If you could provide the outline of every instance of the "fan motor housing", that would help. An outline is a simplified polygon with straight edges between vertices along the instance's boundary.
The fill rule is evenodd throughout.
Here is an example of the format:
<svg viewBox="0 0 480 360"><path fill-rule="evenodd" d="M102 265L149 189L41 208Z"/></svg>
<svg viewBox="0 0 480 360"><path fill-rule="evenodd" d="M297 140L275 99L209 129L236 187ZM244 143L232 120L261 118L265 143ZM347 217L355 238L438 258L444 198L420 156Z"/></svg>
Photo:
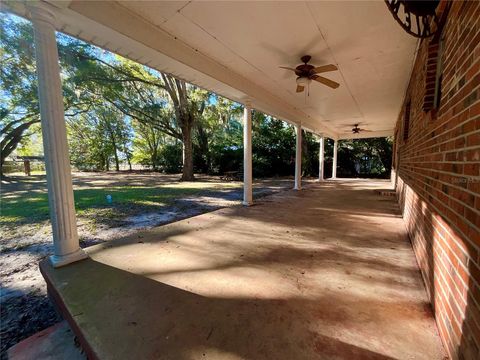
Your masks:
<svg viewBox="0 0 480 360"><path fill-rule="evenodd" d="M306 64L302 64L296 67L296 72L298 76L304 77L308 77L313 69L316 68L312 65Z"/></svg>

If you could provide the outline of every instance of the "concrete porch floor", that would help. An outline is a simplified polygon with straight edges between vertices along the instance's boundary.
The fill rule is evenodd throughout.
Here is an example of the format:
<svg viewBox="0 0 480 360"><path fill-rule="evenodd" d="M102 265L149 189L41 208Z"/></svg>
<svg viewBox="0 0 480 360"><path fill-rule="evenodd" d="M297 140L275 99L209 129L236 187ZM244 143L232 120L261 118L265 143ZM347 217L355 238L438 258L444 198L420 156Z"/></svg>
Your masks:
<svg viewBox="0 0 480 360"><path fill-rule="evenodd" d="M338 180L314 184L300 192L291 191L264 198L251 208L236 207L224 209L167 225L124 239L88 248L90 259L55 270L46 261L40 265L51 292L83 344L88 355L103 359L403 359L441 359L445 357L425 293L423 283L394 198L379 195L373 190L390 188L390 182L366 180Z"/></svg>

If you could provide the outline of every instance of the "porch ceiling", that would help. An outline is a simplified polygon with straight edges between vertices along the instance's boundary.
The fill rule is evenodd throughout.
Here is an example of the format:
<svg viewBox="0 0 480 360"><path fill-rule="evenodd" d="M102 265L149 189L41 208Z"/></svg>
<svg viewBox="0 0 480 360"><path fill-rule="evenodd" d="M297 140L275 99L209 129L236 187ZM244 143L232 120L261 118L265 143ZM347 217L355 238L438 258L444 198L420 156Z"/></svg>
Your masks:
<svg viewBox="0 0 480 360"><path fill-rule="evenodd" d="M403 98L415 52L416 40L403 32L390 15L383 1L359 2L209 2L167 1L150 2L132 1L87 1L49 2L57 14L59 30L113 51L162 71L168 72L239 102L249 99L257 109L294 123L301 122L304 127L316 133L323 133L334 138L352 138L349 125L359 122L372 132L367 135L389 135L393 133L394 124ZM316 83L311 85L309 98L295 92L295 75L279 66L296 66L304 54L310 54L314 65L333 63L338 65L340 71L325 74L342 85L336 91ZM11 2L8 6L21 15L26 15L21 5Z"/></svg>

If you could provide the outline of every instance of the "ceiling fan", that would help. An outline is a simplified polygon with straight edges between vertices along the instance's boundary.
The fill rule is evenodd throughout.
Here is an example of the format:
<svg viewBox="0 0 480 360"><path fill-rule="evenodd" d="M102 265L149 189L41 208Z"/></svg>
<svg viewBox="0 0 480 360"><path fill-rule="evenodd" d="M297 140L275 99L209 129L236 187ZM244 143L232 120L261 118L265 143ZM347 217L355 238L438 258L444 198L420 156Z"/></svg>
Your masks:
<svg viewBox="0 0 480 360"><path fill-rule="evenodd" d="M371 130L364 129L359 127L360 123L355 123L357 124L350 125L348 126L353 126L353 128L351 130L353 134L359 134L361 132L371 132Z"/></svg>
<svg viewBox="0 0 480 360"><path fill-rule="evenodd" d="M317 67L307 63L311 60L311 56L307 55L301 57L301 60L303 63L294 68L280 66L280 68L289 70L294 71L297 76L296 83L297 85L296 92L299 93L304 91L306 86L308 88L312 80L316 81L334 89L338 88L340 84L317 74L338 70L337 66L332 64L325 65Z"/></svg>

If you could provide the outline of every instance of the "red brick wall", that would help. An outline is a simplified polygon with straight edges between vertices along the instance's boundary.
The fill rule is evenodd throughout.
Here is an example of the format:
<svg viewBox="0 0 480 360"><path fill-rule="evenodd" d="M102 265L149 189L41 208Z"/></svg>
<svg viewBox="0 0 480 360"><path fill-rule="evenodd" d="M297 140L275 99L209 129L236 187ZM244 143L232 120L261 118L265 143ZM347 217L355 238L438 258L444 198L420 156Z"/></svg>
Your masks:
<svg viewBox="0 0 480 360"><path fill-rule="evenodd" d="M450 356L454 359L480 359L480 85L480 1L461 2L453 1L443 31L444 39L441 57L442 94L439 108L424 112L433 105L432 97L428 93L436 83L434 73L437 49L424 39L420 44L402 110L397 123L395 145L395 171L397 178L397 193L406 224L434 311L440 334ZM403 125L405 106L410 100L411 104L408 137L405 141Z"/></svg>

